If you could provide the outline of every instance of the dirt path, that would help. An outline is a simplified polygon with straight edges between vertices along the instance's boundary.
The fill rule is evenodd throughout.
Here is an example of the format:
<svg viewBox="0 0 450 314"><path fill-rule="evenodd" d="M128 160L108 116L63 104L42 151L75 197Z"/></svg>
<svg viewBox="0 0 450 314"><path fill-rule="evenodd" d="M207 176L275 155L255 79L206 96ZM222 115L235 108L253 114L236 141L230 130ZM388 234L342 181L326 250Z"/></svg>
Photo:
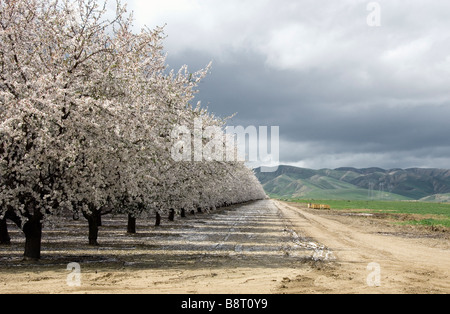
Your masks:
<svg viewBox="0 0 450 314"><path fill-rule="evenodd" d="M30 264L22 261L23 235L11 227L12 247L0 247L0 293L203 293L260 293L264 294L281 293L450 293L449 273L450 269L450 251L448 239L420 237L403 237L396 231L373 220L314 211L284 203L268 200L176 220L173 224L163 220L163 226L157 229L153 225L153 220L139 221L137 235L126 235L126 221L124 217L105 218L99 240L101 247L93 248L85 245L87 237L87 227L85 222L65 221L55 228L44 230L42 261ZM74 262L80 265L80 286L68 286L68 264ZM366 269L370 262L380 269L379 287L372 287L366 282L377 283L377 268Z"/></svg>
<svg viewBox="0 0 450 314"><path fill-rule="evenodd" d="M279 202L274 202L295 231L311 237L331 249L336 259L334 264L327 269L323 269L323 273L313 272L305 278L301 276L290 282L285 292L309 292L362 293L450 293L450 247L448 238L433 237L418 233L410 233L397 231L395 226L387 226L365 217L352 217L311 210L302 207ZM309 284L314 282L314 288ZM397 227L401 229L407 227Z"/></svg>

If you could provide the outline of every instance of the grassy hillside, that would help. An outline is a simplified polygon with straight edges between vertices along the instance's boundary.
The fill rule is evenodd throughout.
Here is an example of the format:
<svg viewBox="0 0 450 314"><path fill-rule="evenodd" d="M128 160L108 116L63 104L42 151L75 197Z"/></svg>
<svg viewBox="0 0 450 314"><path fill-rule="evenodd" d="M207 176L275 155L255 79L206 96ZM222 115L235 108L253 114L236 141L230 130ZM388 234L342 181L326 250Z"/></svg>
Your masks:
<svg viewBox="0 0 450 314"><path fill-rule="evenodd" d="M436 194L422 198L422 199L419 200L422 202L427 202L446 203L450 203L450 193L446 194Z"/></svg>
<svg viewBox="0 0 450 314"><path fill-rule="evenodd" d="M420 200L440 202L450 201L450 170L432 169L396 169L386 170L378 168L368 168L364 169L346 168L313 170L288 166L280 166L276 172L270 173L262 173L256 168L256 174L269 196L277 198L356 200Z"/></svg>

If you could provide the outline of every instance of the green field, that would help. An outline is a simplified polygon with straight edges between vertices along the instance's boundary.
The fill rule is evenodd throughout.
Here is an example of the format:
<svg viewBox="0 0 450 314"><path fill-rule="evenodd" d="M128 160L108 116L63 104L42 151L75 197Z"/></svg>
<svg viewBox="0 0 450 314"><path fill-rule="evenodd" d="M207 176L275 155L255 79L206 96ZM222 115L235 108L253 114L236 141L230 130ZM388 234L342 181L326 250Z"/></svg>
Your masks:
<svg viewBox="0 0 450 314"><path fill-rule="evenodd" d="M405 221L401 223L417 225L438 226L442 226L450 228L450 204L438 203L413 202L407 201L355 201L333 200L292 200L290 201L302 203L314 203L330 205L333 210L361 210L368 213L383 213L406 214L417 215L414 220Z"/></svg>

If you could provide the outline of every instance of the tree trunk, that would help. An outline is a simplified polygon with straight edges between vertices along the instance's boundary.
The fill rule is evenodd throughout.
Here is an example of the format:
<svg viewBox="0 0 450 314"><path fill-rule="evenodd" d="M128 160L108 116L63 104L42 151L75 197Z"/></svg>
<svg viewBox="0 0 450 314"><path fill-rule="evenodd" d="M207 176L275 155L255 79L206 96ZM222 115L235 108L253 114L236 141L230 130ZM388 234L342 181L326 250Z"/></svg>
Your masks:
<svg viewBox="0 0 450 314"><path fill-rule="evenodd" d="M156 213L156 219L155 226L160 226L161 222L161 217L159 213Z"/></svg>
<svg viewBox="0 0 450 314"><path fill-rule="evenodd" d="M41 248L42 228L42 224L41 220L43 217L39 209L37 209L35 205L30 205L35 207L33 210L33 215L24 225L23 229L26 238L25 245L24 260L37 260L41 258Z"/></svg>
<svg viewBox="0 0 450 314"><path fill-rule="evenodd" d="M100 210L98 211L97 212L97 226L100 227L102 226L102 215Z"/></svg>
<svg viewBox="0 0 450 314"><path fill-rule="evenodd" d="M181 215L180 213L181 218L186 218L186 212L184 208L181 209Z"/></svg>
<svg viewBox="0 0 450 314"><path fill-rule="evenodd" d="M175 211L174 209L170 209L169 213L169 217L168 219L173 222L175 218Z"/></svg>
<svg viewBox="0 0 450 314"><path fill-rule="evenodd" d="M7 227L6 217L0 220L0 245L9 245L11 244L9 235Z"/></svg>
<svg viewBox="0 0 450 314"><path fill-rule="evenodd" d="M88 213L83 212L84 217L88 220L89 229L89 233L88 237L89 241L89 245L93 246L97 246L99 245L97 241L98 237L99 227L99 217L102 217L101 216L98 210L92 208L90 209L91 213L87 214Z"/></svg>
<svg viewBox="0 0 450 314"><path fill-rule="evenodd" d="M99 245L97 240L98 238L98 231L99 231L97 215L89 215L88 221L89 227L89 237L88 235L89 241L89 245L93 246L97 246Z"/></svg>
<svg viewBox="0 0 450 314"><path fill-rule="evenodd" d="M128 218L127 233L132 234L136 234L136 218L134 217L130 214L128 214Z"/></svg>

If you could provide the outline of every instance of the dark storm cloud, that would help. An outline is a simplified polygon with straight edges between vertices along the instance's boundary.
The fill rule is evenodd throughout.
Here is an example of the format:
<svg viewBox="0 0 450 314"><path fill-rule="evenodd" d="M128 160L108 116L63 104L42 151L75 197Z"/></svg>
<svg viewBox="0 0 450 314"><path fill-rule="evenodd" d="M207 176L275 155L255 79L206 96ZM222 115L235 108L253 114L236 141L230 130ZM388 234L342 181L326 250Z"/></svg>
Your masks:
<svg viewBox="0 0 450 314"><path fill-rule="evenodd" d="M168 62L174 69L186 63L193 72L213 60L212 72L202 83L197 98L213 112L222 117L237 113L236 117L229 121L229 125L280 125L282 161L308 167L377 166L388 168L421 166L450 167L450 122L450 91L448 87L450 75L450 22L443 12L449 12L450 4L415 0L405 5L404 1L379 1L382 12L382 27L369 27L366 22L368 1L284 1L282 6L278 1L248 1L211 2L186 1L192 5L176 9L180 1L172 0L174 6L162 10L158 18L166 18Z"/></svg>
<svg viewBox="0 0 450 314"><path fill-rule="evenodd" d="M441 102L415 104L410 106L401 102L383 102L366 100L365 91L358 91L362 95L356 96L357 90L351 90L351 86L344 90L353 92L348 97L338 90L335 96L326 94L333 87L327 88L327 84L337 84L321 78L316 81L311 79L308 74L270 70L263 66L261 58L240 55L235 58L235 66L213 63L212 72L200 86L200 94L196 97L213 112L222 117L237 113L236 117L228 123L232 125L280 125L282 139L292 142L314 142L328 149L321 153L385 153L399 151L413 151L417 149L427 149L449 145L450 124L448 122L450 111L449 103ZM286 161L293 162L300 160L302 156L290 156L291 148L281 149L281 155ZM202 66L188 61L197 58L205 61L201 64L209 62L207 56L200 57L194 53L184 55L184 61L190 64Z"/></svg>

